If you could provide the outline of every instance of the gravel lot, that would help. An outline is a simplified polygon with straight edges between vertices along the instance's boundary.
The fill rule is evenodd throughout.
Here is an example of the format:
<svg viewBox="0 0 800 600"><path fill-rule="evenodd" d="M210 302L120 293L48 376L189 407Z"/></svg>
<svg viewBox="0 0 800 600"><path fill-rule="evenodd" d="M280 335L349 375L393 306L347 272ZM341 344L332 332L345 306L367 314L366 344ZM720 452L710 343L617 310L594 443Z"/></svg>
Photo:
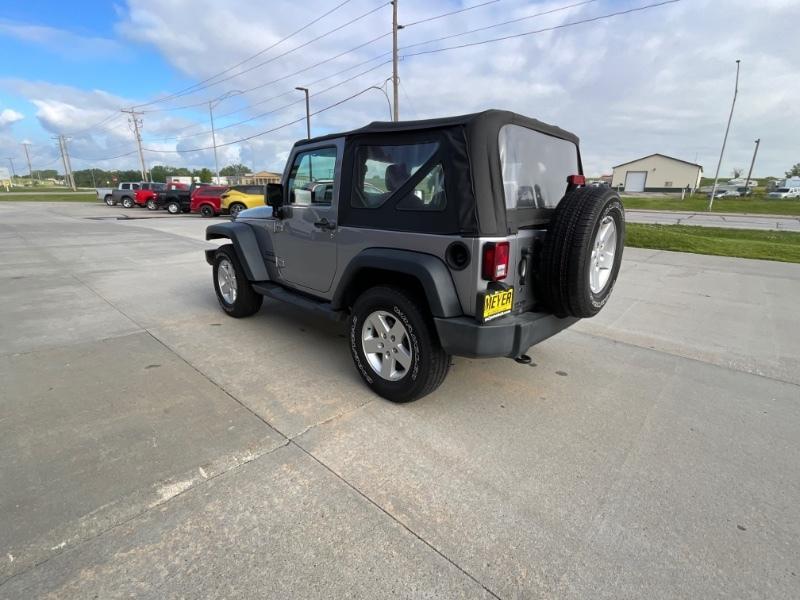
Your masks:
<svg viewBox="0 0 800 600"><path fill-rule="evenodd" d="M534 348L530 367L507 360L455 359L450 376L436 393L410 405L393 405L370 394L356 376L341 328L268 300L253 319L231 320L218 309L203 253L205 220L94 204L0 203L0 598L220 597L331 598L797 598L800 594L800 265L628 249L613 299L601 314ZM121 221L107 219L120 215L146 217Z"/></svg>

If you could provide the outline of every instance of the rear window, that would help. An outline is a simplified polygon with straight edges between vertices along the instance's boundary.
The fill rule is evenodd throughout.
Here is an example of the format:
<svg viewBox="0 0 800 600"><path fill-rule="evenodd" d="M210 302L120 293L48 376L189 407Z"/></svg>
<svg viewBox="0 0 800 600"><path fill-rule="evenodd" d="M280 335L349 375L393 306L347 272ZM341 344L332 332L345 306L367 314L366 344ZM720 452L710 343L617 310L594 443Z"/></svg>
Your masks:
<svg viewBox="0 0 800 600"><path fill-rule="evenodd" d="M499 134L499 144L506 209L537 208L555 208L566 192L568 175L579 174L577 147L574 143L517 125L509 124L502 127Z"/></svg>

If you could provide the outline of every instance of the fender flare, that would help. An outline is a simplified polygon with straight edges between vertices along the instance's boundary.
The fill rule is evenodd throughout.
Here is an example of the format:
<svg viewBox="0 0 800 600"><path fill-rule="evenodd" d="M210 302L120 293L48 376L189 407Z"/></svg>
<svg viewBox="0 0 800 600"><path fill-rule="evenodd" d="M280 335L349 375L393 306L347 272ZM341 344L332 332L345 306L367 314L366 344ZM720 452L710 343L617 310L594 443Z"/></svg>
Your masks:
<svg viewBox="0 0 800 600"><path fill-rule="evenodd" d="M235 251L249 281L266 281L270 279L254 233L250 227L242 223L230 222L228 223L219 223L211 225L206 228L206 240L221 239L230 239L234 247ZM207 263L213 264L214 256L216 249L207 249L206 254Z"/></svg>
<svg viewBox="0 0 800 600"><path fill-rule="evenodd" d="M442 260L432 255L414 251L383 248L370 248L362 251L351 260L345 270L334 293L331 306L335 310L346 309L347 290L356 279L361 270L370 269L401 273L416 278L423 288L432 315L436 317L450 317L461 316L463 312L451 274Z"/></svg>

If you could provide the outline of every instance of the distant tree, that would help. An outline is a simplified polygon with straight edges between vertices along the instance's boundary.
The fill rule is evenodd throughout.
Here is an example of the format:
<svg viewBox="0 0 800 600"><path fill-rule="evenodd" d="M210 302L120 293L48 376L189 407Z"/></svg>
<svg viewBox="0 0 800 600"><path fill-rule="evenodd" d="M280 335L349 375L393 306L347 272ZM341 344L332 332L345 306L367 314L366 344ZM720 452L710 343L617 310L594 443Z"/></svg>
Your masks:
<svg viewBox="0 0 800 600"><path fill-rule="evenodd" d="M220 171L220 176L234 176L242 174L249 173L249 169L246 165L240 164L234 164L223 167Z"/></svg>
<svg viewBox="0 0 800 600"><path fill-rule="evenodd" d="M196 172L196 176L200 177L200 182L205 183L211 183L212 181L213 174L211 170L207 168L203 168Z"/></svg>
<svg viewBox="0 0 800 600"><path fill-rule="evenodd" d="M736 167L732 169L732 174L734 179L740 178L743 174L744 173L744 169L740 167Z"/></svg>
<svg viewBox="0 0 800 600"><path fill-rule="evenodd" d="M797 163L788 171L785 174L787 178L800 176L800 163Z"/></svg>
<svg viewBox="0 0 800 600"><path fill-rule="evenodd" d="M47 170L34 170L32 174L34 178L41 179L54 179L58 178L58 174L56 170L49 169Z"/></svg>

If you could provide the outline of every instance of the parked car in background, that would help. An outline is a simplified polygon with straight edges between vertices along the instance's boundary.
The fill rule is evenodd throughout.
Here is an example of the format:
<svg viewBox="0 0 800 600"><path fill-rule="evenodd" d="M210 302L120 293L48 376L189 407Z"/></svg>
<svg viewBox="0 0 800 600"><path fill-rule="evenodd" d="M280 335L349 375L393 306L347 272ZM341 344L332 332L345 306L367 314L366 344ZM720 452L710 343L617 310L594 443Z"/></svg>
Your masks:
<svg viewBox="0 0 800 600"><path fill-rule="evenodd" d="M191 196L190 203L190 212L195 213L199 213L204 217L212 217L221 214L221 195L228 190L228 186L203 186L196 188Z"/></svg>
<svg viewBox="0 0 800 600"><path fill-rule="evenodd" d="M171 214L189 213L190 209L192 195L196 189L206 186L209 184L195 183L188 187L183 184L178 184L172 183L168 185L166 190L157 192L154 198L148 201L146 206L150 210L166 209Z"/></svg>
<svg viewBox="0 0 800 600"><path fill-rule="evenodd" d="M800 188L779 188L768 194L768 198L800 198Z"/></svg>
<svg viewBox="0 0 800 600"><path fill-rule="evenodd" d="M146 206L147 201L155 198L155 196L158 191L162 191L166 189L166 184L151 182L143 183L140 189L136 190L133 198L135 205L142 207ZM122 206L125 206L124 202Z"/></svg>
<svg viewBox="0 0 800 600"><path fill-rule="evenodd" d="M740 197L742 197L751 196L753 193L753 189L749 187L745 187L743 186L741 187L737 187L736 190L738 192Z"/></svg>
<svg viewBox="0 0 800 600"><path fill-rule="evenodd" d="M714 193L714 198L733 197L739 197L740 193L734 188L730 188L718 187ZM708 194L709 198L711 195L711 191Z"/></svg>
<svg viewBox="0 0 800 600"><path fill-rule="evenodd" d="M141 185L141 182L120 182L116 188L96 188L97 199L105 202L109 206L114 206L119 201L114 198L114 192L120 192L127 191L132 194L131 192L140 189ZM120 193L116 195L120 198Z"/></svg>
<svg viewBox="0 0 800 600"><path fill-rule="evenodd" d="M221 197L221 210L235 216L241 211L246 209L264 205L265 193L265 186L261 185L238 185L230 187Z"/></svg>

